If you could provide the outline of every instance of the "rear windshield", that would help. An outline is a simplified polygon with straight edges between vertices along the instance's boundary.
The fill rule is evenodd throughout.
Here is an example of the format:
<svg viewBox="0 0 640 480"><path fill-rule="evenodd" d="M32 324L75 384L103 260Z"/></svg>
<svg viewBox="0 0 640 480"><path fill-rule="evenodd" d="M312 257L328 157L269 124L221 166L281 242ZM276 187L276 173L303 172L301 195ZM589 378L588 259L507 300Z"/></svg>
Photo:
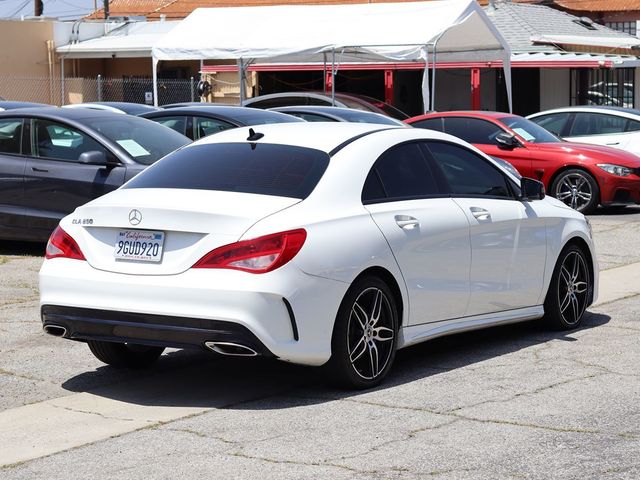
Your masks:
<svg viewBox="0 0 640 480"><path fill-rule="evenodd" d="M322 176L329 162L329 154L314 149L292 146L269 144L229 143L215 143L189 147L179 150L168 156L151 168L144 171L126 184L124 188L159 188L192 189L238 192L304 199L311 193Z"/></svg>

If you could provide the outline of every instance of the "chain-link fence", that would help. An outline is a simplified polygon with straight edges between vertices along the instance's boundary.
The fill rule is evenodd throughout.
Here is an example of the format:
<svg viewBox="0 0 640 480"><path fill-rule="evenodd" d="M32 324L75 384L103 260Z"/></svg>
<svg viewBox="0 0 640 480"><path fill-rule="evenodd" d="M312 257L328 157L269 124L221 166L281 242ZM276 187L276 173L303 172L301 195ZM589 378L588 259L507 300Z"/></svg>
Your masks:
<svg viewBox="0 0 640 480"><path fill-rule="evenodd" d="M120 101L153 105L153 83L151 78L140 77L107 78L99 75L97 77L81 78L77 77L65 78L0 76L0 96L7 100L35 102L60 106L65 104L101 101ZM189 79L158 79L158 105L181 102L191 102L200 101L197 91L198 80L193 77Z"/></svg>

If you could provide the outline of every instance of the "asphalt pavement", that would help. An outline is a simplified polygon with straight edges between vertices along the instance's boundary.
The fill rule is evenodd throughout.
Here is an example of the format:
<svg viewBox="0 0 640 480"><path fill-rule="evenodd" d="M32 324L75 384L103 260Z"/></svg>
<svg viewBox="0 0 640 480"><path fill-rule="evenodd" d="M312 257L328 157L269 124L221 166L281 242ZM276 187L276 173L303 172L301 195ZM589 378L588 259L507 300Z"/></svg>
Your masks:
<svg viewBox="0 0 640 480"><path fill-rule="evenodd" d="M37 308L37 276L43 245L0 244L0 479L132 478L295 479L433 479L640 479L640 320L640 208L627 208L591 215L601 271L601 297L590 309L580 330L548 333L536 321L438 339L400 351L389 379L379 388L365 392L344 392L327 386L317 369L303 368L274 361L220 358L204 352L170 350L164 354L152 370L116 370L99 363L85 345L43 335Z"/></svg>

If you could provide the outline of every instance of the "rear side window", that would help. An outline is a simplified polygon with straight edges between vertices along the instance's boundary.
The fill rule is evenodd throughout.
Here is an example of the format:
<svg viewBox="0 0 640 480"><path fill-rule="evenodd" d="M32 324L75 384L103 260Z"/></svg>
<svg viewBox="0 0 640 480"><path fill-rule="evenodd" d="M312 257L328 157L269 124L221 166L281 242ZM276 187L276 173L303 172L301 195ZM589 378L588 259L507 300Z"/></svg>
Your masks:
<svg viewBox="0 0 640 480"><path fill-rule="evenodd" d="M362 192L362 200L364 204L415 198L438 195L439 191L437 183L418 144L413 142L394 147L384 153L376 162L369 173Z"/></svg>
<svg viewBox="0 0 640 480"><path fill-rule="evenodd" d="M217 119L201 117L194 117L194 133L193 138L197 140L206 136L230 129L235 128L233 124Z"/></svg>
<svg viewBox="0 0 640 480"><path fill-rule="evenodd" d="M442 142L429 142L428 147L432 154L436 163L441 169L453 195L472 196L504 197L511 198L512 196L505 177L499 170L474 153L460 146Z"/></svg>
<svg viewBox="0 0 640 480"><path fill-rule="evenodd" d="M20 154L21 152L22 124L23 125L22 119L0 119L0 153L11 154Z"/></svg>
<svg viewBox="0 0 640 480"><path fill-rule="evenodd" d="M443 132L443 118L430 118L426 119L417 121L411 123L412 127L428 129Z"/></svg>
<svg viewBox="0 0 640 480"><path fill-rule="evenodd" d="M504 130L498 126L488 121L474 118L452 117L444 117L444 131L447 133L473 144L496 144L495 137Z"/></svg>
<svg viewBox="0 0 640 480"><path fill-rule="evenodd" d="M626 130L628 119L612 115L593 113L582 113L577 113L570 133L571 136L592 135L615 134L624 132Z"/></svg>
<svg viewBox="0 0 640 480"><path fill-rule="evenodd" d="M288 197L304 199L312 192L328 166L329 158L327 153L312 149L302 147L268 144L229 143L221 143L194 146L179 150L169 155L152 168L145 170L128 183L124 188L158 188L210 190L236 192Z"/></svg>

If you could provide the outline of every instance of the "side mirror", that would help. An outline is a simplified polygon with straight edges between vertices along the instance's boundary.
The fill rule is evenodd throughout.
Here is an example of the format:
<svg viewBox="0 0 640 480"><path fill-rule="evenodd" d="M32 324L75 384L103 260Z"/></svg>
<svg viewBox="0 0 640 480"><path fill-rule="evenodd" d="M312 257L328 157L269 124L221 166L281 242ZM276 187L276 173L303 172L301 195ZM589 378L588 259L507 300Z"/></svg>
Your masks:
<svg viewBox="0 0 640 480"><path fill-rule="evenodd" d="M545 191L544 184L537 180L525 177L521 177L521 195L520 200L525 201L542 200L545 196Z"/></svg>
<svg viewBox="0 0 640 480"><path fill-rule="evenodd" d="M495 138L499 148L512 150L513 149L520 146L520 143L513 135L506 132L503 132L498 134Z"/></svg>
<svg viewBox="0 0 640 480"><path fill-rule="evenodd" d="M78 162L83 164L94 165L107 166L108 162L105 153L102 151L88 151L81 153L78 159Z"/></svg>

